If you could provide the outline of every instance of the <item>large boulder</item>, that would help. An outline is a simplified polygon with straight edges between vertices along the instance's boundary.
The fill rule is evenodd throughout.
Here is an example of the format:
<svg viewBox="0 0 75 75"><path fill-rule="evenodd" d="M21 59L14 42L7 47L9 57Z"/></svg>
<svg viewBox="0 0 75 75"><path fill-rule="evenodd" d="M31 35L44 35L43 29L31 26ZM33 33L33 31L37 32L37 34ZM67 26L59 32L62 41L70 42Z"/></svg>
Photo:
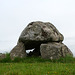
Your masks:
<svg viewBox="0 0 75 75"><path fill-rule="evenodd" d="M41 43L48 42L58 42L63 41L64 38L62 34L58 31L54 25L48 22L44 23L45 22L36 21L38 22L33 22L29 23L27 27L23 30L19 38L19 42L20 41L25 43L26 49L30 48L34 48L41 44ZM33 46L33 44L34 44L34 45Z"/></svg>
<svg viewBox="0 0 75 75"><path fill-rule="evenodd" d="M27 26L22 32L18 40L18 42L16 46L11 50L10 54L11 58L18 57L22 58L27 56L30 55L28 56L33 56L33 55L37 56L41 55L43 57L41 58L46 58L51 59L49 58L56 59L61 57L65 57L67 54L72 55L71 51L69 50L67 46L65 46L62 42L64 39L63 35L60 33L54 25L48 22L42 22L38 21L36 22L32 22L27 25ZM34 51L29 53L30 54L26 54L26 50L30 50L28 49L34 49Z"/></svg>
<svg viewBox="0 0 75 75"><path fill-rule="evenodd" d="M73 55L69 48L65 45L63 43L59 43L53 42L54 43L41 44L40 49L40 51L42 58L51 59L57 59L61 57L64 57L68 55L74 56Z"/></svg>

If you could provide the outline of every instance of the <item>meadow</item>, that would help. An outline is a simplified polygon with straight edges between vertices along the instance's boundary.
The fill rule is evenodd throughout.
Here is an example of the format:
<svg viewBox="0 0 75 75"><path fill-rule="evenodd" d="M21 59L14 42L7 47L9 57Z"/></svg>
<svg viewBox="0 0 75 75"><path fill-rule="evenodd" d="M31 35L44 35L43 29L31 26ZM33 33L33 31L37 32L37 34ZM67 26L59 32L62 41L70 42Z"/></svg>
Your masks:
<svg viewBox="0 0 75 75"><path fill-rule="evenodd" d="M75 58L68 56L64 57L66 58L61 58L57 60L43 59L40 57L32 57L20 58L16 58L13 60L10 59L9 55L8 53L7 58L0 60L0 75L75 75Z"/></svg>

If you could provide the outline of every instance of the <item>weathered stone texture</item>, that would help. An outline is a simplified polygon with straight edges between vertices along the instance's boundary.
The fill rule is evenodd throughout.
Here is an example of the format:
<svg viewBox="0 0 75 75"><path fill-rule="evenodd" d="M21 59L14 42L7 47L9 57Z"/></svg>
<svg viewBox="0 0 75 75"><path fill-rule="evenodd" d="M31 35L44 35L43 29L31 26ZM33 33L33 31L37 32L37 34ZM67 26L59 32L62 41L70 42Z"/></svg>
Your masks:
<svg viewBox="0 0 75 75"><path fill-rule="evenodd" d="M24 43L20 42L12 49L12 51L10 53L11 58L13 59L14 57L18 57L23 58L21 57L26 57L26 53Z"/></svg>
<svg viewBox="0 0 75 75"><path fill-rule="evenodd" d="M62 34L58 31L54 25L48 22L46 23L38 21L36 22L32 22L29 24L28 25L22 32L19 38L19 40L23 42L28 41L37 41L35 42L40 41L51 41L49 42L53 41L57 41L55 42L62 41L63 41L64 38Z"/></svg>
<svg viewBox="0 0 75 75"><path fill-rule="evenodd" d="M44 22L36 21L37 22L32 22L27 25L27 26L22 32L19 38L17 45L14 47L10 53L11 58L18 57L22 57L20 58L25 57L26 57L26 50L32 49L36 49L34 51L29 53L29 57L30 56L34 55L37 56L41 55L42 58L46 58L51 59L49 58L53 59L57 59L61 57L65 57L67 54L72 55L73 55L69 49L68 50L67 46L62 43L62 42L64 39L63 35L60 33L54 25L48 22Z"/></svg>
<svg viewBox="0 0 75 75"><path fill-rule="evenodd" d="M43 44L41 44L40 49L40 51L42 58L51 59L57 59L61 57L65 57L67 55L72 55L72 53L67 47L67 46L62 43L58 43L54 42L53 43Z"/></svg>

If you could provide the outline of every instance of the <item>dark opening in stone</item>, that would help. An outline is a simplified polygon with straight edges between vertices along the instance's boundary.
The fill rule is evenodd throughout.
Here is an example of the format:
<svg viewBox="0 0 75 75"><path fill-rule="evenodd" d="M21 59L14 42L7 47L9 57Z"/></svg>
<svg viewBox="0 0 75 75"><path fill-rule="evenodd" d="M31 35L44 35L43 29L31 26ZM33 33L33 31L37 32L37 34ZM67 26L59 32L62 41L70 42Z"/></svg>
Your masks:
<svg viewBox="0 0 75 75"><path fill-rule="evenodd" d="M26 51L28 57L35 56L41 56L40 49L38 46L37 48L35 48L27 50Z"/></svg>

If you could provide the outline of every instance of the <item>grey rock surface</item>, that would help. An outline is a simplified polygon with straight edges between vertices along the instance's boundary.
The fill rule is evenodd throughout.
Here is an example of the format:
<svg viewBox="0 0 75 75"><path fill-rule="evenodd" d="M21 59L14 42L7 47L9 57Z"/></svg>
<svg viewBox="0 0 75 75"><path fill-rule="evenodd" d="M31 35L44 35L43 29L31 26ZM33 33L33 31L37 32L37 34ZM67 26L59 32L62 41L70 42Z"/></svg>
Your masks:
<svg viewBox="0 0 75 75"><path fill-rule="evenodd" d="M0 53L0 59L2 59L6 58L6 54L4 54Z"/></svg>
<svg viewBox="0 0 75 75"><path fill-rule="evenodd" d="M64 38L62 34L58 31L54 25L48 22L44 23L45 22L36 21L38 22L32 22L27 25L27 26L22 32L19 38L19 41L24 42L27 48L27 46L30 47L28 45L30 44L31 47L33 43L35 45L37 46L37 45L42 43L43 42L52 42L50 41L54 42L58 42L63 41Z"/></svg>
<svg viewBox="0 0 75 75"><path fill-rule="evenodd" d="M69 55L73 56L72 52L70 50L67 46L62 43L58 43L54 42L53 43L43 44L41 44L40 49L40 51L42 58L51 59L57 59L61 57L66 57L64 56Z"/></svg>
<svg viewBox="0 0 75 75"><path fill-rule="evenodd" d="M21 58L26 57L26 53L24 43L20 42L11 50L10 55L11 59L13 59L15 57L20 57Z"/></svg>
<svg viewBox="0 0 75 75"><path fill-rule="evenodd" d="M27 50L31 49L35 49L34 51L29 53L29 56L33 56L33 55L37 56L41 55L43 57L41 58L46 58L51 59L49 58L56 59L57 59L61 57L65 57L67 54L72 55L71 51L69 50L67 46L62 43L62 42L64 39L63 35L60 33L54 25L48 22L44 22L36 21L37 22L32 22L27 25L27 26L22 32L18 40L18 42L16 46L11 50L10 54L11 58L17 57L21 57L22 58L27 56L26 51Z"/></svg>

